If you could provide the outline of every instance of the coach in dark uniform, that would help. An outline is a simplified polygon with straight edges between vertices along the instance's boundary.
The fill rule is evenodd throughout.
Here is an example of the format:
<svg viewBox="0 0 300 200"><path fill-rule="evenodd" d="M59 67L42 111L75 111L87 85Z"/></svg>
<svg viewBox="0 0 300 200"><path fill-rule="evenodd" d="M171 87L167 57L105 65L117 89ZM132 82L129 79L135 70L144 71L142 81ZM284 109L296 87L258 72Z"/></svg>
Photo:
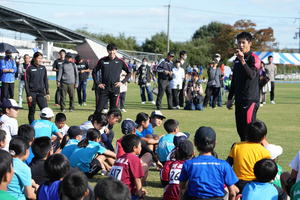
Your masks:
<svg viewBox="0 0 300 200"><path fill-rule="evenodd" d="M172 79L172 73L173 63L172 61L174 57L175 56L173 52L169 52L167 58L161 62L160 63L157 67L158 79L158 93L156 102L156 106L159 111L161 107L161 105L162 99L165 92L166 92L168 105L168 109L172 109L173 108L172 103L172 97L171 93L170 82Z"/></svg>
<svg viewBox="0 0 300 200"><path fill-rule="evenodd" d="M109 99L110 105L110 109L118 107L119 96L120 90L120 86L128 81L131 76L131 73L126 63L121 59L116 56L117 51L117 47L113 44L108 44L107 47L108 56L104 57L99 60L97 65L94 69L92 73L93 79L95 83L96 87L98 87L97 94L100 102L96 105L96 109L95 113L100 113L103 111L104 107ZM124 79L120 82L120 75L123 69L127 73Z"/></svg>

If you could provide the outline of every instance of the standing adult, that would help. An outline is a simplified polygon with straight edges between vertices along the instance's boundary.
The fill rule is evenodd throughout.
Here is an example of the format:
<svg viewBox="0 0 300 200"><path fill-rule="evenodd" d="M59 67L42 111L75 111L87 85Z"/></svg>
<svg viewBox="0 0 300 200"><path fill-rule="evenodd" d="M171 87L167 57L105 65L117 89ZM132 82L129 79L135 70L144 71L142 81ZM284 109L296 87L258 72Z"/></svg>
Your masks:
<svg viewBox="0 0 300 200"><path fill-rule="evenodd" d="M51 70L56 72L56 80L57 80L59 69L60 68L61 68L65 60L66 51L63 49L62 48L59 52L59 58L55 60L53 64L53 69ZM55 105L58 106L59 106L60 102L60 96L61 92L60 91L60 87L57 87L55 94Z"/></svg>
<svg viewBox="0 0 300 200"><path fill-rule="evenodd" d="M3 98L9 99L13 99L14 97L14 89L15 73L17 72L17 68L15 60L12 58L12 54L11 50L6 50L5 53L5 58L0 61L1 78L2 84L1 96L1 100L5 99Z"/></svg>
<svg viewBox="0 0 300 200"><path fill-rule="evenodd" d="M269 56L268 59L268 63L265 67L266 69L267 75L270 79L271 88L270 93L270 102L271 104L275 104L275 99L274 101L275 95L275 77L277 73L277 67L273 62L273 56Z"/></svg>
<svg viewBox="0 0 300 200"><path fill-rule="evenodd" d="M175 65L172 70L173 78L170 82L170 86L172 90L172 93L173 107L177 109L180 109L179 98L180 91L182 90L183 86L183 82L185 77L185 73L183 67L182 69L180 60L176 60L175 63Z"/></svg>
<svg viewBox="0 0 300 200"><path fill-rule="evenodd" d="M23 92L25 88L25 73L30 64L30 56L27 54L25 54L23 58L24 61L23 64L20 64L19 67L18 71L19 75L18 74L19 80L19 107L24 107L22 106L23 98Z"/></svg>
<svg viewBox="0 0 300 200"><path fill-rule="evenodd" d="M128 81L131 76L131 73L126 63L122 59L118 58L116 54L117 52L117 48L115 44L112 43L107 45L108 56L104 57L99 60L97 65L94 69L92 73L95 84L99 89L95 91L98 93L99 102L96 106L96 110L95 113L101 113L105 106L109 99L110 105L110 109L117 108L118 106L118 102L120 91L120 86ZM120 82L120 76L123 69L126 73L125 78ZM100 71L102 73L97 73Z"/></svg>
<svg viewBox="0 0 300 200"><path fill-rule="evenodd" d="M79 83L77 66L72 62L73 60L71 53L67 53L66 56L65 62L63 64L59 69L57 80L57 86L60 87L61 94L60 95L60 108L62 112L65 112L65 106L66 108L65 101L66 95L68 92L69 98L69 110L71 113L74 109L74 89L78 87L78 81Z"/></svg>
<svg viewBox="0 0 300 200"><path fill-rule="evenodd" d="M231 86L228 97L227 108L231 108L233 104L233 97L235 97L235 111L236 125L237 131L240 137L241 141L245 141L247 138L249 125L256 119L256 114L259 107L259 101L260 97L259 92L259 77L260 61L258 57L251 51L252 39L252 35L248 32L243 32L237 35L237 40L239 49L236 50L236 55L237 57L234 62L232 79Z"/></svg>
<svg viewBox="0 0 300 200"><path fill-rule="evenodd" d="M77 55L75 58L75 63L77 67L79 80L77 91L78 97L78 102L80 106L86 106L86 92L87 82L89 75L90 71L88 63L82 59L80 55Z"/></svg>
<svg viewBox="0 0 300 200"><path fill-rule="evenodd" d="M168 109L173 109L172 102L172 95L171 91L170 82L172 79L172 72L173 64L172 60L173 60L175 55L174 52L170 51L171 52L168 52L167 58L160 62L158 66L157 65L158 81L158 92L157 96L156 103L157 110L160 110L163 96L166 91L166 93L167 97Z"/></svg>
<svg viewBox="0 0 300 200"><path fill-rule="evenodd" d="M204 99L203 106L204 107L206 108L208 103L211 98L212 97L213 97L212 104L212 108L215 108L220 91L221 83L221 76L222 76L220 68L218 66L218 62L215 58L208 66L208 71L207 69L208 76L208 80L206 88L205 93L206 94Z"/></svg>
<svg viewBox="0 0 300 200"><path fill-rule="evenodd" d="M146 99L145 90L146 90L148 98L148 101L152 103L152 104L156 104L155 103L153 100L153 94L151 88L151 80L154 79L154 75L153 73L150 65L148 65L148 61L147 58L143 58L142 63L136 72L136 76L139 78L135 78L137 81L140 88L141 102L141 104L145 104L146 103Z"/></svg>
<svg viewBox="0 0 300 200"><path fill-rule="evenodd" d="M46 98L50 99L49 93L49 89L47 73L46 67L42 65L43 54L39 52L35 52L33 56L31 63L31 65L27 68L26 73L25 83L25 87L27 98L28 105L29 109L28 116L29 124L31 124L34 120L34 116L35 112L36 104L38 104L40 110L48 106Z"/></svg>
<svg viewBox="0 0 300 200"><path fill-rule="evenodd" d="M185 50L181 50L179 54L179 58L181 65L185 72L187 72L188 64L186 61L187 57L187 52ZM184 107L184 95L185 97L184 90L186 81L184 80L183 79L182 88L179 93L179 105L180 107Z"/></svg>

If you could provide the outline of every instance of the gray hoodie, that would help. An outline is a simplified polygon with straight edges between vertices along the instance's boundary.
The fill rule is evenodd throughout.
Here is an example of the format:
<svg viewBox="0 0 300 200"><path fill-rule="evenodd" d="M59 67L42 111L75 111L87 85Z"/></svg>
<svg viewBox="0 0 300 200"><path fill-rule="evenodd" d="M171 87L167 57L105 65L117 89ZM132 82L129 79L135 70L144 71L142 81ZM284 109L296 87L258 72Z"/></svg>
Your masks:
<svg viewBox="0 0 300 200"><path fill-rule="evenodd" d="M64 62L62 66L62 67L59 68L57 80L58 83L71 84L75 84L76 88L78 85L79 81L78 72L77 68L75 64L70 62Z"/></svg>

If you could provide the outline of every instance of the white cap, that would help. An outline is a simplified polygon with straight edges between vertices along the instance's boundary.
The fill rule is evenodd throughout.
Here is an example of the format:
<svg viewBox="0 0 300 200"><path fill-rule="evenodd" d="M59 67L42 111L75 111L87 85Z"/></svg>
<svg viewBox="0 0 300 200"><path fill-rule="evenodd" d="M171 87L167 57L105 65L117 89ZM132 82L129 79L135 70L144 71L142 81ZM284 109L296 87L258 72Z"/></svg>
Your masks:
<svg viewBox="0 0 300 200"><path fill-rule="evenodd" d="M281 146L273 144L268 144L268 145L264 147L268 150L269 150L269 151L271 155L271 159L275 159L283 153L283 148Z"/></svg>
<svg viewBox="0 0 300 200"><path fill-rule="evenodd" d="M54 114L52 109L48 107L46 107L42 109L40 113L40 116L46 118L50 118L54 117Z"/></svg>
<svg viewBox="0 0 300 200"><path fill-rule="evenodd" d="M152 112L150 116L151 118L156 117L156 116L161 118L164 119L166 118L162 113L160 110L156 110Z"/></svg>

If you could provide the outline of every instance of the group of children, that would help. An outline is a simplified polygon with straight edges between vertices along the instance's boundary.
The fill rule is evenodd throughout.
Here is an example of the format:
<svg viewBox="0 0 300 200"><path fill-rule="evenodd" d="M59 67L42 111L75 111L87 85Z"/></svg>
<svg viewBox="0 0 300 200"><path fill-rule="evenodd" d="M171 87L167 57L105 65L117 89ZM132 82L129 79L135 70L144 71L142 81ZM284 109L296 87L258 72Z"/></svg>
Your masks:
<svg viewBox="0 0 300 200"><path fill-rule="evenodd" d="M267 127L263 122L258 120L250 125L247 141L233 144L226 161L219 159L215 150L217 135L212 128L203 126L196 130L192 143L189 139L190 133L180 132L178 120L168 119L163 123L165 116L159 111L153 111L150 116L146 113L138 113L135 120L126 119L121 122L121 129L124 136L116 141L116 151L112 142L114 137L113 126L122 120L122 113L118 110L111 110L106 114L96 114L89 116L88 121L79 126L66 126L66 117L62 112L55 115L50 108L44 108L40 114L40 119L35 121L30 125L22 125L18 127L17 120L19 107L12 99L3 101L0 134L0 199L43 199L87 199L116 200L143 199L148 193L143 187L147 181L147 177L150 167L160 171L160 177L164 192L161 197L165 200L175 200L184 199L188 200L207 199L286 199L288 194L292 199L298 199L300 192L300 151L291 163L292 173L282 173L282 169L276 162L277 157L282 153L282 147L267 143ZM87 180L97 174L106 175L110 178L101 178L93 189L89 184ZM154 135L154 128L163 124L166 134L162 136ZM194 147L198 150L199 154L195 154ZM55 117L55 122L50 121Z"/></svg>

